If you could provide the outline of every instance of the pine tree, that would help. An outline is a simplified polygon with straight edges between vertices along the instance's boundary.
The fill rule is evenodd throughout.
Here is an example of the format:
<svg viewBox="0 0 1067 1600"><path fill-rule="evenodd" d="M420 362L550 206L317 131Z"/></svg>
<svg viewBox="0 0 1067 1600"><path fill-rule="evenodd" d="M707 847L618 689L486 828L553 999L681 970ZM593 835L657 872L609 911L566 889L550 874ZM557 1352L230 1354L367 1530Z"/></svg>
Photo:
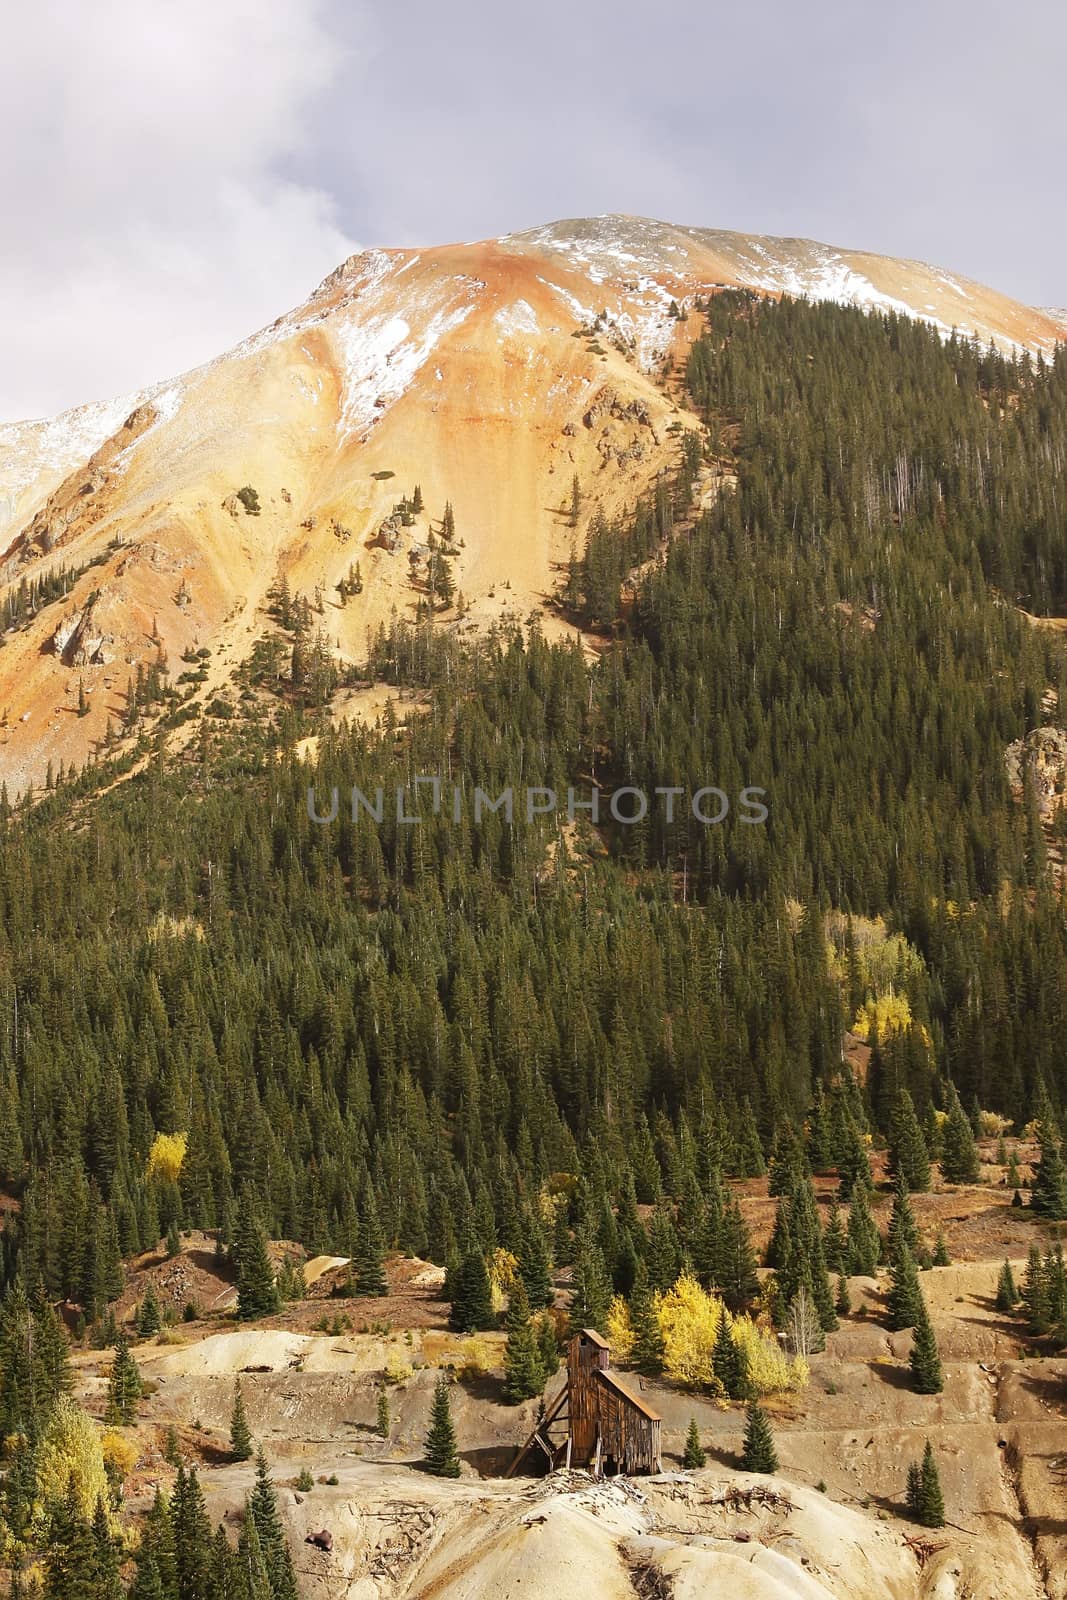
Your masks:
<svg viewBox="0 0 1067 1600"><path fill-rule="evenodd" d="M162 1325L160 1307L151 1281L147 1286L139 1308L136 1325L138 1336L142 1338L149 1338L159 1332Z"/></svg>
<svg viewBox="0 0 1067 1600"><path fill-rule="evenodd" d="M537 1311L552 1304L553 1296L549 1266L549 1259L543 1230L535 1217L528 1213L524 1220L518 1258L519 1271L526 1289L531 1309Z"/></svg>
<svg viewBox="0 0 1067 1600"><path fill-rule="evenodd" d="M235 1379L230 1424L230 1449L232 1458L236 1461L245 1461L251 1459L254 1453L252 1434L248 1423L240 1380Z"/></svg>
<svg viewBox="0 0 1067 1600"><path fill-rule="evenodd" d="M1024 1277L1021 1298L1026 1307L1029 1330L1034 1336L1047 1333L1051 1325L1051 1305L1050 1288L1038 1246L1032 1243L1029 1250L1026 1272Z"/></svg>
<svg viewBox="0 0 1067 1600"><path fill-rule="evenodd" d="M712 1367L715 1376L722 1385L723 1392L729 1399L741 1399L746 1398L748 1388L746 1359L742 1350L735 1342L731 1334L728 1315L724 1311L720 1316L715 1342L712 1353Z"/></svg>
<svg viewBox="0 0 1067 1600"><path fill-rule="evenodd" d="M920 1293L919 1311L916 1322L910 1359L910 1364L914 1387L917 1393L928 1394L940 1393L943 1388L943 1373L936 1338L928 1312Z"/></svg>
<svg viewBox="0 0 1067 1600"><path fill-rule="evenodd" d="M929 1155L911 1097L906 1089L901 1089L894 1100L889 1140L889 1166L894 1177L902 1177L908 1189L913 1192L924 1192L929 1189L930 1179Z"/></svg>
<svg viewBox="0 0 1067 1600"><path fill-rule="evenodd" d="M920 1473L918 1497L918 1519L921 1525L930 1528L939 1528L945 1525L945 1510L936 1462L930 1441L926 1440Z"/></svg>
<svg viewBox="0 0 1067 1600"><path fill-rule="evenodd" d="M743 1451L740 1462L740 1470L752 1473L773 1474L778 1470L778 1460L771 1428L767 1416L758 1404L752 1402L748 1407Z"/></svg>
<svg viewBox="0 0 1067 1600"><path fill-rule="evenodd" d="M380 1438L388 1439L391 1425L389 1401L386 1387L383 1385L378 1388L376 1416L376 1430Z"/></svg>
<svg viewBox="0 0 1067 1600"><path fill-rule="evenodd" d="M242 1320L252 1320L275 1314L280 1308L280 1300L276 1284L274 1269L268 1252L264 1232L251 1216L245 1223L240 1241L235 1247L238 1269L237 1315Z"/></svg>
<svg viewBox="0 0 1067 1600"><path fill-rule="evenodd" d="M448 1380L443 1374L438 1377L435 1385L430 1424L425 1443L425 1457L428 1471L435 1476L457 1478L460 1474L460 1468L455 1431L452 1419Z"/></svg>
<svg viewBox="0 0 1067 1600"><path fill-rule="evenodd" d="M276 1491L261 1448L257 1455L256 1481L247 1503L247 1517L254 1523L262 1550L273 1600L297 1600L297 1589L292 1560L278 1510Z"/></svg>
<svg viewBox="0 0 1067 1600"><path fill-rule="evenodd" d="M474 1249L466 1254L458 1267L452 1287L452 1297L449 1325L455 1332L470 1333L495 1327L498 1320L493 1310L490 1281L484 1258L480 1250Z"/></svg>
<svg viewBox="0 0 1067 1600"><path fill-rule="evenodd" d="M951 1264L951 1258L943 1231L939 1226L937 1231L932 1259L932 1264L936 1267L947 1266Z"/></svg>
<svg viewBox="0 0 1067 1600"><path fill-rule="evenodd" d="M1031 1207L1037 1213L1051 1220L1067 1220L1067 1168L1064 1163L1060 1142L1048 1122L1041 1122L1038 1133L1041 1154L1032 1184Z"/></svg>
<svg viewBox="0 0 1067 1600"><path fill-rule="evenodd" d="M881 1251L881 1239L870 1210L868 1191L865 1184L859 1183L852 1192L847 1228L849 1274L855 1276L871 1276L876 1271Z"/></svg>
<svg viewBox="0 0 1067 1600"><path fill-rule="evenodd" d="M128 1425L135 1420L138 1403L144 1390L139 1370L125 1339L120 1336L109 1378L105 1420L109 1425Z"/></svg>
<svg viewBox="0 0 1067 1600"><path fill-rule="evenodd" d="M177 1600L199 1600L207 1591L211 1562L211 1530L206 1511L203 1494L195 1469L179 1466L176 1477L171 1513L173 1528Z"/></svg>
<svg viewBox="0 0 1067 1600"><path fill-rule="evenodd" d="M629 1302L630 1318L635 1337L632 1359L638 1370L653 1374L662 1370L664 1351L662 1332L656 1311L655 1301L649 1283L647 1271L643 1259L639 1264L633 1291Z"/></svg>
<svg viewBox="0 0 1067 1600"><path fill-rule="evenodd" d="M898 1330L916 1326L920 1315L922 1296L915 1261L906 1243L902 1240L896 1247L890 1266L891 1285L888 1297L888 1320L890 1329Z"/></svg>
<svg viewBox="0 0 1067 1600"><path fill-rule="evenodd" d="M694 1470L706 1466L706 1453L702 1445L698 1426L695 1418L690 1418L686 1439L683 1458L683 1470Z"/></svg>
<svg viewBox="0 0 1067 1600"><path fill-rule="evenodd" d="M359 1296L380 1297L389 1293L384 1268L384 1244L379 1217L373 1194L369 1186L364 1195L362 1210L362 1224L359 1230L356 1252L355 1294Z"/></svg>
<svg viewBox="0 0 1067 1600"><path fill-rule="evenodd" d="M847 1317L851 1315L852 1306L847 1277L843 1273L838 1277L835 1301L835 1309L839 1317Z"/></svg>
<svg viewBox="0 0 1067 1600"><path fill-rule="evenodd" d="M1019 1298L1010 1262L1005 1260L999 1273L996 1292L996 1309L1003 1313L1009 1313L1013 1311L1018 1303Z"/></svg>
<svg viewBox="0 0 1067 1600"><path fill-rule="evenodd" d="M576 1327L592 1327L603 1334L612 1295L612 1282L607 1270L602 1251L597 1243L584 1237L580 1242L572 1273L573 1292L570 1313L572 1325Z"/></svg>
<svg viewBox="0 0 1067 1600"><path fill-rule="evenodd" d="M906 1482L905 1503L912 1520L919 1521L921 1516L922 1494L922 1473L920 1463L913 1461L908 1465Z"/></svg>
<svg viewBox="0 0 1067 1600"><path fill-rule="evenodd" d="M887 1239L890 1256L902 1243L913 1256L917 1255L920 1245L919 1233L910 1201L909 1191L902 1172L897 1177Z"/></svg>
<svg viewBox="0 0 1067 1600"><path fill-rule="evenodd" d="M536 1332L531 1319L530 1308L524 1285L520 1276L512 1289L506 1322L507 1338L504 1354L504 1396L508 1403L517 1404L542 1392L545 1379Z"/></svg>
<svg viewBox="0 0 1067 1600"><path fill-rule="evenodd" d="M974 1134L954 1086L950 1084L948 1090L948 1115L943 1132L941 1163L942 1177L946 1183L967 1184L977 1182L979 1175L979 1160Z"/></svg>

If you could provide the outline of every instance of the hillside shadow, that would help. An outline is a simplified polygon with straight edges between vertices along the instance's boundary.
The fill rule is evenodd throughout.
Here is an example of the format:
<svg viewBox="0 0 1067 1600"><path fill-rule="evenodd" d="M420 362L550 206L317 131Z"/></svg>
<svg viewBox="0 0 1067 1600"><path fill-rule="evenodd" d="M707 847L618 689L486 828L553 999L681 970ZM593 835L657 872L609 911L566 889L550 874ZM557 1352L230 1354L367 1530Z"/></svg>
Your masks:
<svg viewBox="0 0 1067 1600"><path fill-rule="evenodd" d="M909 1365L891 1367L880 1362L870 1363L870 1371L888 1386L901 1391L913 1390L913 1382Z"/></svg>

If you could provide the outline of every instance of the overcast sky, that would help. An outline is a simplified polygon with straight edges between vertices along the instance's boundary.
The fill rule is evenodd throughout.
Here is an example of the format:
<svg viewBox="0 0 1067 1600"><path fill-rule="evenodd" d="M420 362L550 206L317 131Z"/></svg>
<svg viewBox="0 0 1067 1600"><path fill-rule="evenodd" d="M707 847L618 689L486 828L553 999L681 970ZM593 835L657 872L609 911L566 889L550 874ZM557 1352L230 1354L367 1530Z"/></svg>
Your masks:
<svg viewBox="0 0 1067 1600"><path fill-rule="evenodd" d="M686 224L793 235L935 261L1036 304L1067 304L1067 212L1063 204L1067 11L1057 0L911 0L877 7L844 0L635 4L633 0L545 0L521 7L502 0L207 0L37 0L7 15L0 80L0 419L36 415L136 388L204 361L298 302L344 257L364 245L429 243L489 236L564 217L624 210Z"/></svg>

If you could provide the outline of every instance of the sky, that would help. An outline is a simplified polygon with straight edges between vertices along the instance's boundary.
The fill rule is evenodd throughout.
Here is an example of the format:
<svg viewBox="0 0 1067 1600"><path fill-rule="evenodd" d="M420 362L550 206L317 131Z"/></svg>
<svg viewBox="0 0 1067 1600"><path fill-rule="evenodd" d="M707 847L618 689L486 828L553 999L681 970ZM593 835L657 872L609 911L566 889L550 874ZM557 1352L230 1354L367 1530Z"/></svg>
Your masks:
<svg viewBox="0 0 1067 1600"><path fill-rule="evenodd" d="M1034 304L1067 305L1067 211L1061 203L1067 131L1067 10L1054 0L905 0L895 6L768 0L758 9L720 0L565 0L518 6L478 0L189 0L166 6L138 0L38 0L7 17L0 63L0 420L34 416L137 389L209 359L303 300L343 258L366 246L424 244L487 237L566 217L625 211L688 225L797 236L935 262Z"/></svg>

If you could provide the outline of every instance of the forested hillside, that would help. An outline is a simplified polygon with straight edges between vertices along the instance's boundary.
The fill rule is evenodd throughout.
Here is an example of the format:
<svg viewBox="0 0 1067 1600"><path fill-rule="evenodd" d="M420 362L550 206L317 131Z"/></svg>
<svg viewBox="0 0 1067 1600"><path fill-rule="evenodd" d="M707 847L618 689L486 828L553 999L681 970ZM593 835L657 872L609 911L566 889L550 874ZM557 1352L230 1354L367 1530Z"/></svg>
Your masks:
<svg viewBox="0 0 1067 1600"><path fill-rule="evenodd" d="M180 753L158 745L144 770L115 784L97 767L2 815L0 847L0 1179L5 1197L1 1271L9 1297L19 1279L98 1327L122 1281L121 1261L177 1228L246 1229L364 1261L394 1247L449 1265L502 1244L527 1261L547 1253L632 1290L637 1260L659 1251L651 1276L666 1287L687 1257L743 1305L752 1269L737 1238L734 1280L701 1227L734 1228L717 1180L761 1172L777 1148L786 1190L804 1162L861 1179L868 1136L901 1144L906 1089L927 1155L941 1155L946 1114L998 1112L1019 1128L1036 1116L1054 1167L1067 1088L1067 919L1054 859L1067 836L1067 809L1042 817L1036 793L1009 785L1006 747L1067 707L1067 657L1061 637L1026 617L1067 613L1067 358L1050 367L996 356L898 319L726 292L712 299L685 377L707 438L625 527L595 523L561 591L561 608L604 642L592 665L579 647L506 632L466 643L432 623L382 632L369 665L378 677L424 690L422 707L373 729L330 728L328 707L248 681L234 716L208 718ZM765 789L768 821L702 826L685 805L632 826L561 818L440 813L413 826L348 814L350 788L391 791L420 774L437 774L467 795L512 786ZM719 498L692 523L690 486L703 458L721 469ZM865 1083L841 1064L845 1030L871 1047ZM309 784L323 812L335 785L343 799L332 824L308 818ZM187 1135L179 1160L159 1160L158 1134ZM297 739L320 734L313 764L296 759ZM548 1224L543 1194L564 1196ZM642 562L632 598L619 584ZM634 1207L659 1207L649 1230Z"/></svg>

